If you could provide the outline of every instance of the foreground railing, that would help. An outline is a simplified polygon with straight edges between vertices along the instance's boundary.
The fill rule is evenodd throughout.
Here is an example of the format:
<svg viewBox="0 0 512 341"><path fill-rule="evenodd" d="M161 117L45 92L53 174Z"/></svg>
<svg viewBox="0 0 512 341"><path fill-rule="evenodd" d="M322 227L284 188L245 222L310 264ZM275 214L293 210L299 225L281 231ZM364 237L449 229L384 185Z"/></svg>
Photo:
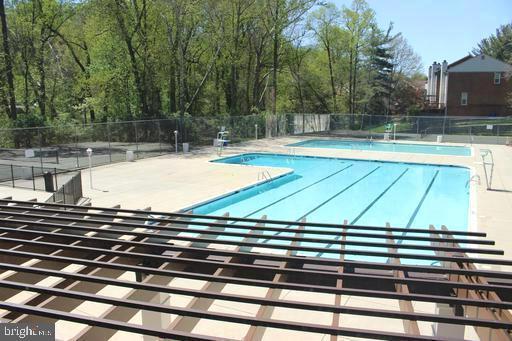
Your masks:
<svg viewBox="0 0 512 341"><path fill-rule="evenodd" d="M0 287L10 289L0 308L11 312L10 316L20 316L16 321L64 320L83 324L65 335L91 339L108 338L120 330L163 338L210 340L233 336L230 332L233 323L238 324L238 339L252 340L277 329L282 338L300 337L349 336L377 339L401 339L416 340L463 339L467 328L471 326L481 339L506 340L510 335L512 302L506 300L512 293L511 272L482 269L475 265L511 267L512 261L484 255L502 255L502 251L482 246L495 244L481 232L456 231L435 227L407 229L389 226L360 226L260 219L121 209L0 200L0 242L5 245L0 251L5 258L0 268L13 274L0 280ZM88 310L87 315L80 313L81 305L88 302L108 304L108 312ZM371 307L340 302L348 296L368 302ZM36 278L59 278L50 285L38 285ZM195 330L202 322L216 325L199 333ZM380 262L357 260L365 256L380 257ZM35 260L28 265L19 265L19 258ZM22 303L15 300L18 292L26 292ZM184 296L190 298L185 305L176 300ZM62 289L60 283L72 283L73 287ZM137 315L140 323L125 322ZM425 311L427 305L435 307L435 311ZM261 243L265 239L272 239L273 243ZM399 320L401 327L389 322ZM177 315L171 322L170 314ZM430 265L431 260L440 265ZM41 298L52 297L50 301Z"/></svg>

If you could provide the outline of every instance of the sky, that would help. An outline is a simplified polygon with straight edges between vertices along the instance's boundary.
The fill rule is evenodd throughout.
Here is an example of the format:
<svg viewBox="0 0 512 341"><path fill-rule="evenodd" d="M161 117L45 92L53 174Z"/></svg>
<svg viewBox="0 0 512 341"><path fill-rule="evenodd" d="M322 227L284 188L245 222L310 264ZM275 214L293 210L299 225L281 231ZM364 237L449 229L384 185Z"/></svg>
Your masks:
<svg viewBox="0 0 512 341"><path fill-rule="evenodd" d="M401 32L415 51L422 59L424 69L426 74L428 68L434 61L441 62L446 59L449 64L467 55L482 39L494 34L496 29L501 25L512 22L512 0L366 0L369 5L376 13L376 17L380 27L386 29L391 21L394 25L394 32ZM352 0L332 0L340 9L343 5L350 6Z"/></svg>

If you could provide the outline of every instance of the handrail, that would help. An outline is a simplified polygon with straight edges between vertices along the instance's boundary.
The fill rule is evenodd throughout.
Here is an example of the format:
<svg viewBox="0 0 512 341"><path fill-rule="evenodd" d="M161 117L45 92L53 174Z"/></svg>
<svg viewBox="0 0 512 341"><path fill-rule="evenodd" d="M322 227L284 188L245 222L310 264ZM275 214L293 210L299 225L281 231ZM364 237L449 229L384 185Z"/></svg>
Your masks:
<svg viewBox="0 0 512 341"><path fill-rule="evenodd" d="M267 170L265 170L258 173L258 181L263 180L269 181L273 180L273 179L269 171Z"/></svg>
<svg viewBox="0 0 512 341"><path fill-rule="evenodd" d="M492 187L492 183L494 167L494 160L492 151L489 149L482 149L480 150L484 172L487 186L487 190L490 190ZM486 157L490 155L490 162L486 162ZM487 171L487 167L485 167L489 165L490 167L490 175Z"/></svg>

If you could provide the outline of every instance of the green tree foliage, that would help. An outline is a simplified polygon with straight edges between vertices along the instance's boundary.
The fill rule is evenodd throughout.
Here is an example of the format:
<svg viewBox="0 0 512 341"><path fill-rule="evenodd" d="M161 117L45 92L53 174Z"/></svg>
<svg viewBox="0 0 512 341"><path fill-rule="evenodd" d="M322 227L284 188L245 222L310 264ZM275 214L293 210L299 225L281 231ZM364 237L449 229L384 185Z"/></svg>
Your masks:
<svg viewBox="0 0 512 341"><path fill-rule="evenodd" d="M0 45L0 122L5 126L27 126L56 123L83 122L97 122L179 116L241 115L264 112L313 112L394 113L393 96L417 69L404 71L396 66L408 57L399 59L395 41L402 36L377 27L374 12L364 0L354 0L350 7L338 8L333 4L310 0L12 0L8 2L0 1L0 21L3 39Z"/></svg>
<svg viewBox="0 0 512 341"><path fill-rule="evenodd" d="M482 40L472 52L474 55L485 54L493 57L508 63L512 63L512 23L508 23L510 24L503 25L496 29L496 34L492 35L489 37Z"/></svg>

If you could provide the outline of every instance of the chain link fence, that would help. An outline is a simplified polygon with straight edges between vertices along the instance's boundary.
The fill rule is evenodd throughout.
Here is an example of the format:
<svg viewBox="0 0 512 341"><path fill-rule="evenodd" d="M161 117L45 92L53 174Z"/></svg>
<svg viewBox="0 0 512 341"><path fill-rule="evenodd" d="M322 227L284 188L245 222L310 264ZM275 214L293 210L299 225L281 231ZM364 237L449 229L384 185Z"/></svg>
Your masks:
<svg viewBox="0 0 512 341"><path fill-rule="evenodd" d="M50 202L62 204L77 204L83 196L82 188L81 173L80 171L69 172L71 176L48 200L47 198L46 202Z"/></svg>
<svg viewBox="0 0 512 341"><path fill-rule="evenodd" d="M512 117L400 116L332 114L291 114L267 115L196 117L187 116L182 119L170 119L101 123L86 125L64 125L35 128L0 129L0 160L9 164L38 168L37 173L46 168L65 169L78 169L88 167L89 163L87 148L94 150L91 159L93 166L126 160L126 151L132 151L137 159L160 155L182 150L182 143L188 143L192 149L203 146L211 146L219 131L224 130L229 131L229 140L234 143L263 138L298 135L338 136L342 137L383 139L386 134L397 140L436 141L440 135L443 141L465 143L509 144L512 137ZM177 146L175 140L175 131L177 131ZM3 173L11 171L0 168Z"/></svg>
<svg viewBox="0 0 512 341"><path fill-rule="evenodd" d="M0 160L15 165L30 165L41 169L51 167L59 169L77 169L89 167L88 147L94 150L91 159L93 166L101 165L115 162L126 161L126 151L132 151L137 159L161 155L183 149L182 144L186 143L194 147L212 145L219 131L224 130L229 131L229 137L232 143L241 142L250 139L254 139L256 134L261 138L265 136L265 118L261 115L247 115L249 116L217 117L186 117L182 119L169 119L98 123L83 126L79 125L67 125L33 128L0 129ZM177 145L174 131L177 131Z"/></svg>
<svg viewBox="0 0 512 341"><path fill-rule="evenodd" d="M386 132L395 139L432 142L440 139L445 142L472 144L510 144L512 139L512 117L471 117L449 116L415 116L403 117L368 115L330 115L330 124L325 133L342 136L383 139Z"/></svg>
<svg viewBox="0 0 512 341"><path fill-rule="evenodd" d="M75 174L73 171L61 170L54 168L35 166L28 166L9 164L0 164L0 186L6 186L16 188L21 188L33 190L37 190L50 192L54 192L61 186L68 182Z"/></svg>

